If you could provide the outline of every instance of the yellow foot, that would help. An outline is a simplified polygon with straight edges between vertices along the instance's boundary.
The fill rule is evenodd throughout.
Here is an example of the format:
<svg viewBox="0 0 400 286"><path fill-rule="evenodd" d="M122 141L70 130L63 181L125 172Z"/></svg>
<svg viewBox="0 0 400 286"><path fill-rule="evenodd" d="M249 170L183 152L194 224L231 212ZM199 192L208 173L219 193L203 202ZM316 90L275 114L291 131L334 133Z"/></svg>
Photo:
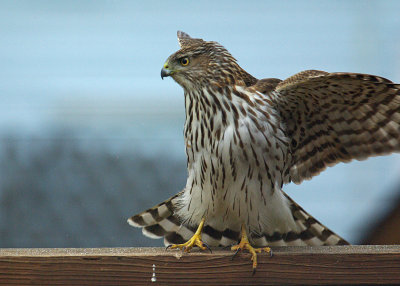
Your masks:
<svg viewBox="0 0 400 286"><path fill-rule="evenodd" d="M174 244L167 246L167 249L177 249L177 248L182 250L185 252L190 252L191 249L195 246L196 246L203 250L210 250L210 252L212 252L208 245L201 241L201 232L204 225L204 223L205 219L203 218L200 223L198 229L197 229L195 234L185 243L181 244Z"/></svg>
<svg viewBox="0 0 400 286"><path fill-rule="evenodd" d="M243 226L242 225L241 236L241 240L239 244L234 246L232 246L231 251L236 251L232 258L232 259L236 256L239 251L247 249L251 255L251 259L253 262L253 275L255 274L257 266L257 253L261 253L262 249L263 250L268 253L272 256L272 252L271 248L267 247L261 248L256 248L252 247L248 240L245 227Z"/></svg>

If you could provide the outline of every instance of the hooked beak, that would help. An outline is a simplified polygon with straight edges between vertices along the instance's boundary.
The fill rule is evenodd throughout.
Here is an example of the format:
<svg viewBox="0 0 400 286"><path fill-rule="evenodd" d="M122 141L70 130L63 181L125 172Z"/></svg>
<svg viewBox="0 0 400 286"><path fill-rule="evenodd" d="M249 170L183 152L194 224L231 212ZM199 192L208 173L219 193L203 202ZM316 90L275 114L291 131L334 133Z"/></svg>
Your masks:
<svg viewBox="0 0 400 286"><path fill-rule="evenodd" d="M172 75L173 71L169 69L168 62L168 60L164 65L161 71L161 78L164 79L162 78L167 77L171 75Z"/></svg>
<svg viewBox="0 0 400 286"><path fill-rule="evenodd" d="M161 78L164 79L162 78L167 77L171 75L172 73L172 71L167 68L163 67L161 71Z"/></svg>

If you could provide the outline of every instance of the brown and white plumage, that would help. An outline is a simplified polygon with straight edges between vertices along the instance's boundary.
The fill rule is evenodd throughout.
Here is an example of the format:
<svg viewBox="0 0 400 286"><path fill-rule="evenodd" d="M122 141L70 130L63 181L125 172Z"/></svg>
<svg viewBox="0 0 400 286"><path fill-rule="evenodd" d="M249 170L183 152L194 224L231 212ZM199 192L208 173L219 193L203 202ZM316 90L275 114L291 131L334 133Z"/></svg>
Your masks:
<svg viewBox="0 0 400 286"><path fill-rule="evenodd" d="M265 246L308 245L344 245L348 243L319 222L310 215L284 193L288 200L293 218L302 231L289 231L284 233L277 231L272 233L252 234L253 242L255 246ZM175 215L176 209L179 208L179 197L181 193L178 194L154 207L132 217L128 220L131 225L137 227L141 227L144 234L149 237L157 239L164 238L164 245L183 243L191 238L196 230L197 226L187 224L180 218ZM209 245L216 246L228 246L237 242L240 238L240 234L239 230L235 231L229 227L217 229L207 224L203 229L203 241Z"/></svg>
<svg viewBox="0 0 400 286"><path fill-rule="evenodd" d="M284 121L287 125L288 136L291 138L292 158L290 173L291 180L297 183L316 175L327 167L340 162L348 162L353 159L361 160L371 156L388 154L400 150L400 85L381 77L369 75L352 73L328 73L320 71L306 71L297 74L280 83L273 94L277 97L275 101Z"/></svg>
<svg viewBox="0 0 400 286"><path fill-rule="evenodd" d="M184 131L188 168L188 179L185 188L172 198L128 220L131 225L143 228L144 234L154 237L164 237L166 244L184 242L192 236L201 219L205 218L202 240L208 244L225 246L238 242L241 226L245 226L251 243L256 246L275 245L331 245L347 243L308 214L282 191L283 184L293 181L297 183L316 175L327 167L337 163L400 151L400 85L383 78L369 75L346 73L329 73L321 71L303 71L283 81L276 79L256 79L241 68L227 50L217 43L194 39L182 32L178 32L178 40L182 48L168 58L162 71L162 76L170 76L183 87L185 95L186 119Z"/></svg>

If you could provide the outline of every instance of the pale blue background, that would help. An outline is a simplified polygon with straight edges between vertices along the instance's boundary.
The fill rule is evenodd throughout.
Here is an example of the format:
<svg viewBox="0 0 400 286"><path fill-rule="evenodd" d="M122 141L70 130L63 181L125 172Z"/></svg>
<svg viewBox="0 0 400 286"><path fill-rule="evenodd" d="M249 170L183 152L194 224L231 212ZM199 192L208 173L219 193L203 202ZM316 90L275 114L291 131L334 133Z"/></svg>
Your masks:
<svg viewBox="0 0 400 286"><path fill-rule="evenodd" d="M160 80L160 70L166 58L177 49L176 30L182 30L193 36L220 42L237 58L242 67L258 78L269 77L285 78L304 69L319 69L329 71L346 71L376 74L400 83L400 1L138 1L28 1L0 1L0 172L0 247L91 246L122 246L157 245L161 243L142 238L139 231L129 228L125 221L128 216L156 204L180 190L185 182L185 159L182 133L184 114L182 90L172 79ZM361 241L366 230L390 208L400 189L400 155L392 155L349 164L340 164L301 186L290 185L285 188L303 207L324 223L353 243Z"/></svg>

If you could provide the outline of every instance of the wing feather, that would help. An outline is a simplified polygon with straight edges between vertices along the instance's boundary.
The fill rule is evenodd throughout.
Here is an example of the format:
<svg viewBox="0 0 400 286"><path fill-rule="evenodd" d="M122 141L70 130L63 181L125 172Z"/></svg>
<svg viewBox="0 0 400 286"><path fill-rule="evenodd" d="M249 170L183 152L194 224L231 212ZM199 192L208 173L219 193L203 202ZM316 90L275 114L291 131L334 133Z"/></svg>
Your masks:
<svg viewBox="0 0 400 286"><path fill-rule="evenodd" d="M348 162L354 159L361 160L371 156L382 155L400 151L400 85L381 77L371 75L351 73L330 73L319 71L303 71L278 84L271 96L285 123L291 143L291 150L292 156L290 164L288 181L299 183L318 174L328 166L332 166L340 162Z"/></svg>

